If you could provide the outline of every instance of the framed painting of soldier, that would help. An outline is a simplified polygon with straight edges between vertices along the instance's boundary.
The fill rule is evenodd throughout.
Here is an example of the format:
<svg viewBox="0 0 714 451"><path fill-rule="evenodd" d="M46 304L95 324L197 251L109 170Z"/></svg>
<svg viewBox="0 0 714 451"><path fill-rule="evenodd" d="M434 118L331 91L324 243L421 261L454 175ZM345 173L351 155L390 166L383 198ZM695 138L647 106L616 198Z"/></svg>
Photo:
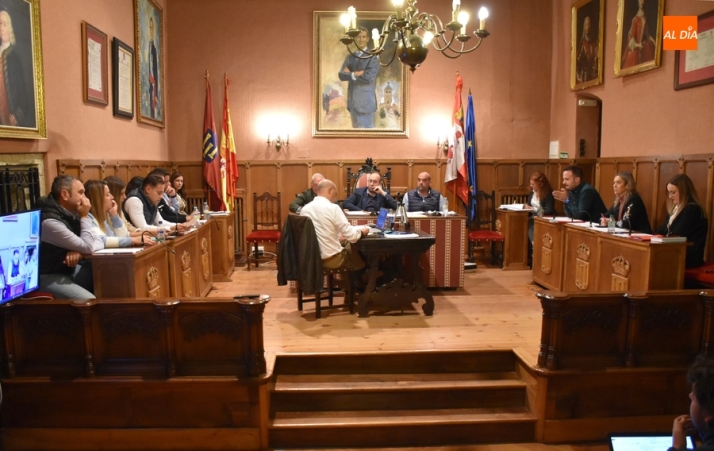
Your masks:
<svg viewBox="0 0 714 451"><path fill-rule="evenodd" d="M619 0L618 5L616 43L616 53L614 71L616 77L626 76L660 67L661 61L662 37L662 28L664 5L664 0Z"/></svg>
<svg viewBox="0 0 714 451"><path fill-rule="evenodd" d="M605 0L579 0L572 5L571 44L571 90L579 90L603 84L603 45Z"/></svg>
<svg viewBox="0 0 714 451"><path fill-rule="evenodd" d="M165 124L164 45L163 22L163 10L154 0L134 0L135 20L136 90L137 121L164 128Z"/></svg>
<svg viewBox="0 0 714 451"><path fill-rule="evenodd" d="M0 85L0 138L38 139L46 136L42 50L39 0L5 0L0 3L0 71L2 78Z"/></svg>
<svg viewBox="0 0 714 451"><path fill-rule="evenodd" d="M357 49L374 48L374 42L371 37L375 28L381 33L385 20L389 17L389 12L360 12L355 25L361 32L347 48L341 41L345 34L345 29L340 23L341 12L318 11L313 13L313 136L336 137L408 137L408 69L394 55L395 44L393 35L387 37L387 44L382 55L371 57Z"/></svg>

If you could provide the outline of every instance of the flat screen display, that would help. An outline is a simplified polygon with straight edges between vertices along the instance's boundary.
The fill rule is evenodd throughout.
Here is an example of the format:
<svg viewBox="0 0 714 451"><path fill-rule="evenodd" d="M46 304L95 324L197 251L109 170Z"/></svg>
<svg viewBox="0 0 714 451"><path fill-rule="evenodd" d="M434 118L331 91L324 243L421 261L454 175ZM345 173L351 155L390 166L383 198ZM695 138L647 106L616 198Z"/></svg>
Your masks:
<svg viewBox="0 0 714 451"><path fill-rule="evenodd" d="M39 267L40 221L40 210L31 210L23 212L0 215L0 304L5 303L37 289L39 285Z"/></svg>
<svg viewBox="0 0 714 451"><path fill-rule="evenodd" d="M672 446L672 439L671 434L664 434L642 433L640 434L632 433L626 434L610 434L610 451L639 451L666 450ZM688 448L695 449L695 444L692 437L688 437Z"/></svg>

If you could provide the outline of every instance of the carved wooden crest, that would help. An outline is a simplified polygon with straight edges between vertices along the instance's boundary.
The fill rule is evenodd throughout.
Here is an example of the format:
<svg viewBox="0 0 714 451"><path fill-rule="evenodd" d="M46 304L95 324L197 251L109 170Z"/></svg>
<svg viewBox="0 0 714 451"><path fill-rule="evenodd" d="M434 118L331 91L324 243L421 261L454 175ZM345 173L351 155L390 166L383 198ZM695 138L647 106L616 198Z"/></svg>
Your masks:
<svg viewBox="0 0 714 451"><path fill-rule="evenodd" d="M630 263L621 255L612 260L613 273L611 275L611 291L628 291L629 287L629 281L628 277L630 270Z"/></svg>
<svg viewBox="0 0 714 451"><path fill-rule="evenodd" d="M495 222L496 231L501 232L502 226L502 225L501 221L497 219Z"/></svg>
<svg viewBox="0 0 714 451"><path fill-rule="evenodd" d="M582 290L587 290L589 283L589 261L591 254L589 247L585 243L581 243L577 248L576 268L575 275L575 283L578 288Z"/></svg>
<svg viewBox="0 0 714 451"><path fill-rule="evenodd" d="M207 238L203 238L201 242L201 253L202 275L204 280L208 280L211 274L210 271L210 259L208 247L208 242Z"/></svg>
<svg viewBox="0 0 714 451"><path fill-rule="evenodd" d="M542 237L543 248L544 247L550 249L552 249L553 245L553 240L552 236L548 233L545 233Z"/></svg>
<svg viewBox="0 0 714 451"><path fill-rule="evenodd" d="M191 259L191 255L186 251L184 251L181 257L181 263L182 271L186 271L186 270L190 269Z"/></svg>
<svg viewBox="0 0 714 451"><path fill-rule="evenodd" d="M148 289L148 297L155 298L160 297L161 291L161 287L159 284L160 280L160 276L159 271L156 267L152 266L148 271L146 280Z"/></svg>
<svg viewBox="0 0 714 451"><path fill-rule="evenodd" d="M551 274L552 270L552 253L553 239L549 233L545 233L542 237L542 241L543 245L541 249L541 271L547 275Z"/></svg>
<svg viewBox="0 0 714 451"><path fill-rule="evenodd" d="M190 266L191 262L191 258L190 254L185 250L181 257L182 275L182 290L183 296L192 297L193 295L193 288L192 271Z"/></svg>

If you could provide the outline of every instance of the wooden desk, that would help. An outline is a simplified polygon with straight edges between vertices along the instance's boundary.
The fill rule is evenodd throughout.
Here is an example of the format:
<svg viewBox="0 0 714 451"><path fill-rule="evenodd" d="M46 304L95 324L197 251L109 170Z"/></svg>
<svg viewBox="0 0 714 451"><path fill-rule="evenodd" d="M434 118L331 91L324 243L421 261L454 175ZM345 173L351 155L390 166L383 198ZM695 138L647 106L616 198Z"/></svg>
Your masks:
<svg viewBox="0 0 714 451"><path fill-rule="evenodd" d="M225 215L217 214L212 214L209 222L211 229L211 250L213 274L213 280L220 282L231 282L230 277L234 269L235 265L234 228L234 215L230 213Z"/></svg>
<svg viewBox="0 0 714 451"><path fill-rule="evenodd" d="M139 297L156 298L171 296L171 283L169 273L168 249L158 244L134 254L98 254L92 255L92 265L94 289L95 296L100 299L113 298L135 298Z"/></svg>
<svg viewBox="0 0 714 451"><path fill-rule="evenodd" d="M367 256L369 281L364 293L359 298L358 313L360 317L368 317L368 303L372 302L388 306L390 310L402 309L412 303L416 303L420 299L424 299L423 312L428 316L433 315L434 305L433 297L425 288L422 281L422 272L419 262L421 256L434 245L436 238L423 231L414 231L419 237L409 238L390 238L382 236L367 236L352 244L353 249L358 251ZM378 274L379 256L394 255L406 257L411 267L411 275L404 267L404 259L398 258L397 278L376 290L376 282Z"/></svg>
<svg viewBox="0 0 714 451"><path fill-rule="evenodd" d="M213 281L211 255L211 226L207 223L202 225L196 230L166 242L175 253L168 253L171 296L180 297L205 297L210 290Z"/></svg>
<svg viewBox="0 0 714 451"><path fill-rule="evenodd" d="M528 265L528 225L530 214L530 210L504 210L498 209L496 212L496 229L504 235L503 252L503 270L518 270L531 269Z"/></svg>
<svg viewBox="0 0 714 451"><path fill-rule="evenodd" d="M464 269L466 238L466 216L432 217L410 213L409 218L412 230L425 232L435 238L435 244L429 248L429 252L419 257L423 270L422 279L426 287L451 288L464 287ZM349 215L348 219L352 225L374 224L376 217L365 215Z"/></svg>
<svg viewBox="0 0 714 451"><path fill-rule="evenodd" d="M589 224L553 223L536 217L534 232L533 276L534 281L550 289L569 293L598 293L635 291L670 290L683 288L686 243L663 243L657 244L609 234L603 229L589 226Z"/></svg>

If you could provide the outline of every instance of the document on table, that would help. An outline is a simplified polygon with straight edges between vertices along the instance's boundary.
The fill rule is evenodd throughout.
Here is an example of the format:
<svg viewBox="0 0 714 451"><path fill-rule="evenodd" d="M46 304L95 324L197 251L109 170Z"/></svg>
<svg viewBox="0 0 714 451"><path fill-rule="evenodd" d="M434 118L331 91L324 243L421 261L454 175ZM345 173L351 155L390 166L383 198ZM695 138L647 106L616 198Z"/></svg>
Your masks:
<svg viewBox="0 0 714 451"><path fill-rule="evenodd" d="M389 234L385 234L384 237L387 238L418 238L419 236L418 234L414 233L393 233Z"/></svg>
<svg viewBox="0 0 714 451"><path fill-rule="evenodd" d="M144 249L141 247L129 247L127 248L108 248L104 249L94 252L94 254L102 255L123 254L134 254L142 251Z"/></svg>
<svg viewBox="0 0 714 451"><path fill-rule="evenodd" d="M368 215L369 213L370 212L360 211L347 211L344 213L348 216L359 216Z"/></svg>

